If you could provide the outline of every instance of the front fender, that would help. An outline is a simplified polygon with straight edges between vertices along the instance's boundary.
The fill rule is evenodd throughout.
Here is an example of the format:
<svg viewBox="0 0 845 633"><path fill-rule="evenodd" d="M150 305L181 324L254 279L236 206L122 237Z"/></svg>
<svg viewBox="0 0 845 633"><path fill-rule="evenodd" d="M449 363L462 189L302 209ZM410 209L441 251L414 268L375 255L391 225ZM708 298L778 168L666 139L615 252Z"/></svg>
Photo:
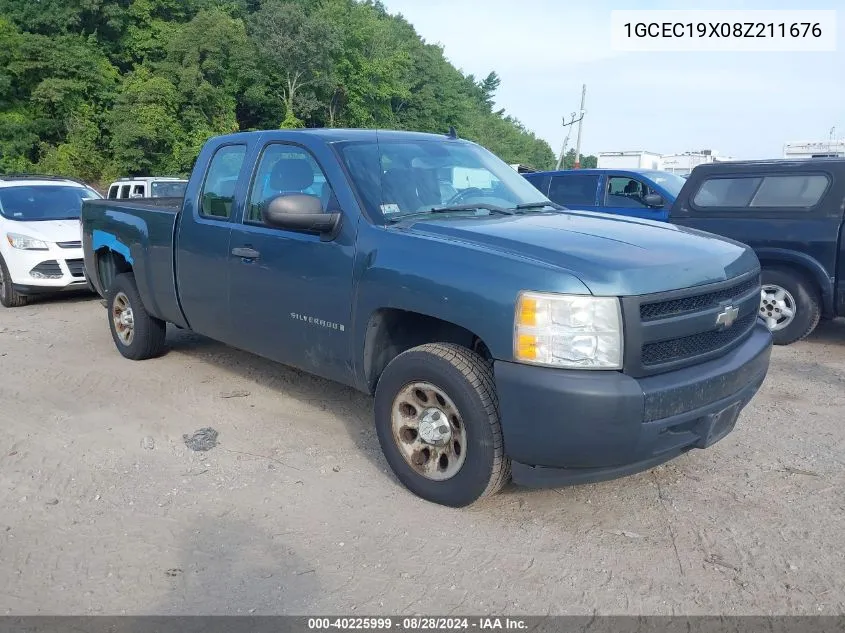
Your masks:
<svg viewBox="0 0 845 633"><path fill-rule="evenodd" d="M514 305L520 291L531 290L590 295L590 291L579 279L548 264L505 254L490 249L383 229L379 227L362 226L359 236L359 249L355 267L356 291L352 324L356 360L363 358L368 324L372 315L382 309L397 309L420 314L448 322L470 331L483 341L496 360L513 360ZM363 369L359 366L355 372L362 376Z"/></svg>

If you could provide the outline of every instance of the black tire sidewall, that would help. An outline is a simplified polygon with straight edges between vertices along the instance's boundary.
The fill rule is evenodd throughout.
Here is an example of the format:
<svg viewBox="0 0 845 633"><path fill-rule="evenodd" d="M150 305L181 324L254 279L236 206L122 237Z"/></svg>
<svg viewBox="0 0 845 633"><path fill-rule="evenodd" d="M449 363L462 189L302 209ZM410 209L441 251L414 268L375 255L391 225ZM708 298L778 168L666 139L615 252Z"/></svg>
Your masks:
<svg viewBox="0 0 845 633"><path fill-rule="evenodd" d="M483 494L490 482L495 456L493 430L482 397L458 368L444 359L425 351L411 351L396 357L383 372L377 386L374 407L376 429L383 453L395 474L410 491L423 498L439 504L457 507L469 505ZM406 384L423 380L434 384L446 393L460 412L467 436L466 457L460 471L450 479L443 481L430 480L417 473L408 465L393 439L391 414L394 398Z"/></svg>
<svg viewBox="0 0 845 633"><path fill-rule="evenodd" d="M18 294L14 288L12 279L4 258L0 254L0 268L2 268L3 278L2 284L5 290L0 301L3 307L9 308L18 307L25 303L26 299Z"/></svg>
<svg viewBox="0 0 845 633"><path fill-rule="evenodd" d="M107 307L109 326L115 346L124 357L135 360L146 358L147 342L152 334L153 322L144 307L132 273L124 273L115 277L108 292ZM121 292L126 295L133 313L133 323L134 331L132 343L126 346L120 339L116 331L113 316L114 302L117 295Z"/></svg>
<svg viewBox="0 0 845 633"><path fill-rule="evenodd" d="M762 285L772 284L782 287L790 293L795 301L796 314L792 322L784 329L772 332L774 343L780 345L786 345L797 341L808 335L818 323L820 310L819 298L812 285L801 275L791 271L778 268L767 268L762 271Z"/></svg>

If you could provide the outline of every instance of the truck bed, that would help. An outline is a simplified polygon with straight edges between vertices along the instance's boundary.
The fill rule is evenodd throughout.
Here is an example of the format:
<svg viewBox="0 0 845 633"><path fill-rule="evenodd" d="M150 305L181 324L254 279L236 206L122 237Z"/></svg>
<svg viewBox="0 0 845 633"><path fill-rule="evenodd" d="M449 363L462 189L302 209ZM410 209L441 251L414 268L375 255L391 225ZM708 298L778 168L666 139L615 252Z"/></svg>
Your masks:
<svg viewBox="0 0 845 633"><path fill-rule="evenodd" d="M138 288L145 305L151 314L175 323L183 321L176 294L174 271L174 231L184 198L147 198L132 200L87 200L83 205L81 216L83 244L90 243L90 249L86 248L86 268L95 287L102 296L111 277L120 272L124 262L133 269ZM124 261L110 262L101 260L97 254L102 250L109 250Z"/></svg>

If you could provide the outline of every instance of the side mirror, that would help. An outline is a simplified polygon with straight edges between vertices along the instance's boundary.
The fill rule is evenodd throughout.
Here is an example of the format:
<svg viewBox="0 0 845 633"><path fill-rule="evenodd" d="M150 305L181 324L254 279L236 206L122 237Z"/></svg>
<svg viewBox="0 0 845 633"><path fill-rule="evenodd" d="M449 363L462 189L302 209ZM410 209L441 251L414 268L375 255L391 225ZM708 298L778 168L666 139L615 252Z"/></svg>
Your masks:
<svg viewBox="0 0 845 633"><path fill-rule="evenodd" d="M649 207L658 208L662 208L665 204L663 197L658 194L652 193L647 195L643 198L643 202Z"/></svg>
<svg viewBox="0 0 845 633"><path fill-rule="evenodd" d="M273 227L295 231L308 232L314 232L324 235L333 234L340 224L341 213L325 213L320 199L314 196L305 194L281 194L267 200L262 207L261 212L262 218L266 224Z"/></svg>

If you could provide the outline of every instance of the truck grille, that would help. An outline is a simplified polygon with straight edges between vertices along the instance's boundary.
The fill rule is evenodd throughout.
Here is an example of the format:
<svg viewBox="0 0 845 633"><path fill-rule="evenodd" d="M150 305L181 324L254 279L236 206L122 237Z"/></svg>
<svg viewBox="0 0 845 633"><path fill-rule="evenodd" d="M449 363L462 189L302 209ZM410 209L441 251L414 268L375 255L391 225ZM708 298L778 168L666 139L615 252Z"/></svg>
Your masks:
<svg viewBox="0 0 845 633"><path fill-rule="evenodd" d="M622 303L626 334L625 372L637 378L677 369L706 361L725 353L745 340L757 322L760 298L760 271L749 275L702 287L643 296L622 298ZM729 307L737 309L736 318L729 326L719 323L718 316Z"/></svg>
<svg viewBox="0 0 845 633"><path fill-rule="evenodd" d="M685 358L693 357L708 353L721 348L735 340L750 330L757 318L757 313L753 312L739 319L729 328L722 330L713 330L692 335L643 345L642 350L642 364L646 367Z"/></svg>
<svg viewBox="0 0 845 633"><path fill-rule="evenodd" d="M77 249L82 247L81 241L68 241L64 242L58 242L57 244L60 248L69 249Z"/></svg>
<svg viewBox="0 0 845 633"><path fill-rule="evenodd" d="M64 261L67 266L72 277L84 277L84 259L69 259Z"/></svg>
<svg viewBox="0 0 845 633"><path fill-rule="evenodd" d="M640 304L640 313L642 321L650 321L660 318L698 311L717 306L724 301L729 301L736 297L741 296L760 284L760 277L754 277L734 287L721 289L713 292L694 296L653 303Z"/></svg>

